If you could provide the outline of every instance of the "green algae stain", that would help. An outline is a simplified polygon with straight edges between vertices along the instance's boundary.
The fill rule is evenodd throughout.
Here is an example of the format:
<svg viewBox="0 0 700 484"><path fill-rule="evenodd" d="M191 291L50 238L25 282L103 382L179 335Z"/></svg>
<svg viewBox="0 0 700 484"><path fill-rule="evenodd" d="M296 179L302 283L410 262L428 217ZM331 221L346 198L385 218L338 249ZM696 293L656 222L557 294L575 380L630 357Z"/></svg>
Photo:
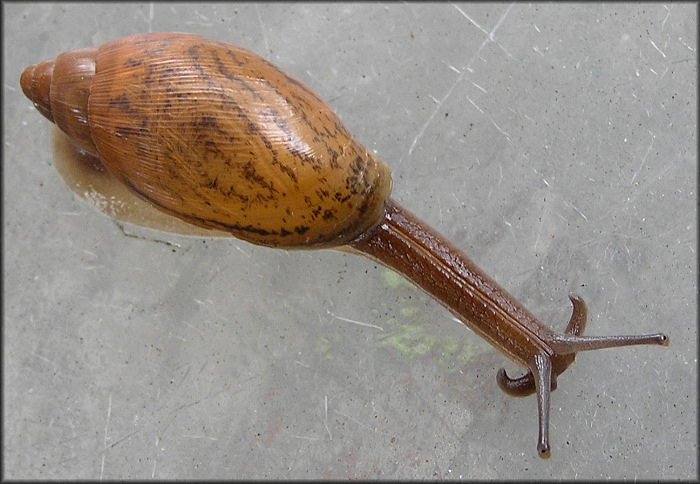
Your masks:
<svg viewBox="0 0 700 484"><path fill-rule="evenodd" d="M422 334L422 329L420 324L395 324L396 319L394 317L387 323L392 326L392 331L384 335L378 335L383 347L391 347L410 357L427 354L435 345L435 340L428 336Z"/></svg>
<svg viewBox="0 0 700 484"><path fill-rule="evenodd" d="M376 336L381 347L397 350L408 358L412 358L429 355L445 373L450 374L460 370L481 355L492 350L491 346L483 340L471 334L465 334L464 338L449 336L439 337L440 329L431 316L427 315L422 302L429 298L426 294L395 272L387 269L383 272L382 279L390 294L395 295L394 303L381 302L370 311L378 318L371 323L382 327L383 331L378 332ZM334 360L333 353L341 343L339 334L329 337L318 337L315 350L325 362ZM438 324L455 324L446 312L444 319ZM383 317L385 322L380 322ZM415 302L421 302L418 306Z"/></svg>
<svg viewBox="0 0 700 484"><path fill-rule="evenodd" d="M385 269L383 276L383 280L385 284L388 288L394 289L403 288L411 288L416 287L407 280L397 273L389 269Z"/></svg>
<svg viewBox="0 0 700 484"><path fill-rule="evenodd" d="M399 306L398 315L394 314L385 321L383 334L376 335L382 347L393 348L410 358L431 354L436 355L439 366L448 373L453 373L482 354L491 351L491 347L484 340L467 337L463 339L451 336L442 338L434 336L439 333L421 307L415 305L415 300L421 300L426 297L420 290L396 273L390 270L385 270L383 277L386 286L394 292L398 293L397 303ZM388 304L381 304L385 312L391 308ZM401 294L407 292L411 293L407 297Z"/></svg>
<svg viewBox="0 0 700 484"><path fill-rule="evenodd" d="M322 354L323 360L330 361L334 359L332 352L333 349L340 339L340 337L336 334L330 339L323 337L319 338L316 343L315 352Z"/></svg>
<svg viewBox="0 0 700 484"><path fill-rule="evenodd" d="M403 318L409 318L414 316L419 312L419 308L418 308L414 306L407 306L400 308L399 313Z"/></svg>

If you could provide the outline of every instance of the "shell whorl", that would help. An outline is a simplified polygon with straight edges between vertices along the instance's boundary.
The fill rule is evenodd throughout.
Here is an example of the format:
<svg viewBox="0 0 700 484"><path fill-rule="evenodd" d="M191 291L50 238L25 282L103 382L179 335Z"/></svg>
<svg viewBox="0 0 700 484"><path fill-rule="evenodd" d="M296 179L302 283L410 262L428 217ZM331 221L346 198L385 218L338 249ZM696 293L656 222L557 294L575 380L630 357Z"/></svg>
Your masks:
<svg viewBox="0 0 700 484"><path fill-rule="evenodd" d="M88 120L88 100L94 74L97 49L87 48L63 53L54 60L45 61L27 68L21 76L20 83L25 94L34 104L38 111L65 132L77 146L95 155L96 153Z"/></svg>

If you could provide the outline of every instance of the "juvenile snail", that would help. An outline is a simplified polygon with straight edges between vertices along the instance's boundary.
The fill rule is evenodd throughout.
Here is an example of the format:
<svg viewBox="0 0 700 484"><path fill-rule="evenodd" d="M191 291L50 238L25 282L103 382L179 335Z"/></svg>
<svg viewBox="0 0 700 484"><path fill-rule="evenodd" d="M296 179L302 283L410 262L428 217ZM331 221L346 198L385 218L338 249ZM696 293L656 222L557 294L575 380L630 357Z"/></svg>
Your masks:
<svg viewBox="0 0 700 484"><path fill-rule="evenodd" d="M583 337L588 312L582 299L572 295L573 313L564 334L553 333L458 249L390 198L391 176L388 167L354 139L329 107L303 83L261 58L237 46L188 34L161 33L138 35L110 42L96 49L77 50L27 68L21 78L22 89L38 110L69 136L78 147L94 157L130 191L162 211L203 229L222 231L255 244L288 249L331 248L362 254L400 273L442 303L456 317L528 372L524 376L511 380L501 368L496 381L505 392L516 397L537 393L539 423L538 454L546 459L551 452L548 438L550 394L556 387L557 377L573 362L577 351L646 344L669 345L666 335Z"/></svg>

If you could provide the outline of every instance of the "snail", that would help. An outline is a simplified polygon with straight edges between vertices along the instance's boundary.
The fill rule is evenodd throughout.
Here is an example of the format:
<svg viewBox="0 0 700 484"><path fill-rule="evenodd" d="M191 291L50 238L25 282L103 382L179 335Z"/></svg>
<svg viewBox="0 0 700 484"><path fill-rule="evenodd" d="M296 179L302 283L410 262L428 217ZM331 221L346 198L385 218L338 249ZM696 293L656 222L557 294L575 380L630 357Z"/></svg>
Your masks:
<svg viewBox="0 0 700 484"><path fill-rule="evenodd" d="M630 336L583 336L588 311L581 297L570 295L573 313L563 334L554 333L471 261L462 251L390 198L392 183L390 169L354 138L328 106L305 84L257 55L234 45L190 34L158 33L137 35L109 42L98 48L76 50L27 68L21 76L21 88L40 113L57 125L83 155L81 163L94 164L147 204L206 233L232 236L254 244L285 249L335 249L363 255L399 273L440 302L462 322L527 371L522 377L510 378L502 368L497 374L497 383L508 395L525 396L536 393L539 419L537 447L539 457L550 456L549 429L550 392L557 387L557 377L571 365L578 351L637 345L669 345L665 334Z"/></svg>

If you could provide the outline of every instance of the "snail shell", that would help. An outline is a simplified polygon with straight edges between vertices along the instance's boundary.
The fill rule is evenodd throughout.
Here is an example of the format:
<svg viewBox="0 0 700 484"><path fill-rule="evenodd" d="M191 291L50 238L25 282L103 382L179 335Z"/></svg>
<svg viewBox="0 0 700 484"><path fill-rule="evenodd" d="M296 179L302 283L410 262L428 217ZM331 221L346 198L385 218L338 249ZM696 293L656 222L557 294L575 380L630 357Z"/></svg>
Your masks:
<svg viewBox="0 0 700 484"><path fill-rule="evenodd" d="M391 176L388 167L354 139L330 108L303 83L256 55L237 46L191 34L163 33L138 35L109 42L96 49L78 49L26 69L21 78L22 89L45 117L52 121L80 148L97 157L112 175L136 195L165 212L200 227L224 231L254 244L287 248L318 248L344 245L380 222L391 190Z"/></svg>

